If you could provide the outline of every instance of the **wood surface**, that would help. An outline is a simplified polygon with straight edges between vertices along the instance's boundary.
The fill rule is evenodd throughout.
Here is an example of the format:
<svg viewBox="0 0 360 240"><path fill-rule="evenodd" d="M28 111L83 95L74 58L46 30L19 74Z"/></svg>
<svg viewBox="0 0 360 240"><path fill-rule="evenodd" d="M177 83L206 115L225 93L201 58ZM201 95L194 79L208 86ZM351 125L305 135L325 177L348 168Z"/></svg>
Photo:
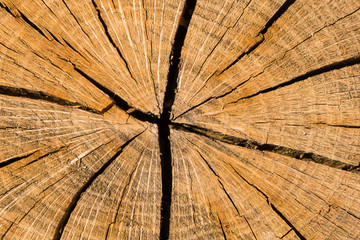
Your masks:
<svg viewBox="0 0 360 240"><path fill-rule="evenodd" d="M0 0L0 239L267 239L360 239L360 2L356 0L180 0Z"/></svg>

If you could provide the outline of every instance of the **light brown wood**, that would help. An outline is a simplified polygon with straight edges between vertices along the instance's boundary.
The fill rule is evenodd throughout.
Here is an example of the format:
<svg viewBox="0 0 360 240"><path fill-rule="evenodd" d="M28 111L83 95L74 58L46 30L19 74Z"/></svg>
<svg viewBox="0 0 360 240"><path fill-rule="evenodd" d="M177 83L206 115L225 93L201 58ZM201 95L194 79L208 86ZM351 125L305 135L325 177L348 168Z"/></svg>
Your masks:
<svg viewBox="0 0 360 240"><path fill-rule="evenodd" d="M360 2L355 0L245 0L181 0L0 0L0 239L288 239L360 239Z"/></svg>

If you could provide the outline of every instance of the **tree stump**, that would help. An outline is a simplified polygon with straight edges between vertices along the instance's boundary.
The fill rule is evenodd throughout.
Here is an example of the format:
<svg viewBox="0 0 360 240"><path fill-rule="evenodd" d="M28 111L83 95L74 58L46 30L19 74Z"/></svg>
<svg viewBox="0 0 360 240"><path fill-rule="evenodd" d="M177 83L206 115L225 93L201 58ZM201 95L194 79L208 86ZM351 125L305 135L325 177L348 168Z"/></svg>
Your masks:
<svg viewBox="0 0 360 240"><path fill-rule="evenodd" d="M302 239L360 239L360 19L360 2L355 0L223 0L153 0L0 0L0 149L0 239Z"/></svg>

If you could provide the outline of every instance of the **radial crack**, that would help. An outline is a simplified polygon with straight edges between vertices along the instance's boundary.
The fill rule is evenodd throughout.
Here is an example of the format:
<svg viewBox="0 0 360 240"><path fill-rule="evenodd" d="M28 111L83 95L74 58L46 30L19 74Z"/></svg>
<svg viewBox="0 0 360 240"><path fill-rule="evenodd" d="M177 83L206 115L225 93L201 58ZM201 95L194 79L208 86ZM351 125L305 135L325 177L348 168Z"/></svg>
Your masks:
<svg viewBox="0 0 360 240"><path fill-rule="evenodd" d="M126 112L131 116L141 121L146 121L152 123L156 123L158 122L158 118L154 115L150 113L145 113L132 107L123 99L117 94L112 91L94 79L89 76L81 70L75 66L76 65L72 63L74 67L75 71L76 71L84 77L95 86L100 90L109 96L115 103L119 108Z"/></svg>
<svg viewBox="0 0 360 240"><path fill-rule="evenodd" d="M306 239L295 227L279 210L272 204L270 203L271 208L272 208L277 215L285 221L287 225L291 227L291 228L295 233L301 240L306 240Z"/></svg>
<svg viewBox="0 0 360 240"><path fill-rule="evenodd" d="M8 159L2 162L0 162L0 169L7 166L11 164L19 161L23 159L25 159L29 157L39 151L37 150L36 150L32 152L24 155L23 156L19 156Z"/></svg>
<svg viewBox="0 0 360 240"><path fill-rule="evenodd" d="M188 109L174 118L174 120L195 109L203 105L213 99L218 99L226 96L230 94L253 78L257 77L262 74L264 73L265 69L269 68L276 61L283 59L288 52L294 49L311 38L317 33L324 29L325 28L331 26L355 13L359 10L359 8L354 11L342 17L331 23L326 25L312 33L311 35L297 44L293 47L286 51L280 59L272 61L270 65L264 68L262 71L255 75L250 77L236 86L230 90L218 96L214 96L208 98L202 102ZM283 10L279 11L283 13L279 14L282 15L292 4L292 2L289 6L289 3L293 1L288 1L288 3L283 5ZM263 41L264 39L263 40L254 45L248 52L254 51ZM264 28L260 33L261 34L265 34L272 23L269 26ZM216 74L215 73L215 72L206 80L207 81ZM234 65L233 62L230 67L227 67L227 69ZM273 21L273 22L279 18L280 16ZM240 58L242 57L244 56L240 56ZM222 73L224 72L223 70Z"/></svg>
<svg viewBox="0 0 360 240"><path fill-rule="evenodd" d="M319 122L321 123L312 123L315 125L324 125L332 127L347 128L359 129L360 127L360 126L350 125L338 125L323 123Z"/></svg>
<svg viewBox="0 0 360 240"><path fill-rule="evenodd" d="M294 230L292 229L291 229L284 234L284 235L279 238L280 239L282 239L286 236L292 231Z"/></svg>
<svg viewBox="0 0 360 240"><path fill-rule="evenodd" d="M79 21L70 9L68 5L65 1L66 0L62 0L62 1L69 12L75 20L82 31L87 37L90 41L93 45L93 43L90 37L85 31L82 27Z"/></svg>
<svg viewBox="0 0 360 240"><path fill-rule="evenodd" d="M267 204L271 205L270 204L269 198L262 190L261 191L258 187L251 183L240 174L230 163L228 163L230 166L241 179L243 179L243 181L244 181L249 185L254 188L261 194L265 197Z"/></svg>
<svg viewBox="0 0 360 240"><path fill-rule="evenodd" d="M239 210L226 190L222 182L221 183L221 178L216 172L210 165L207 160L203 157L199 151L197 149L197 151L202 159L203 159L208 167L214 174L218 178L218 182L219 182L221 186L228 198L229 199L236 210L239 216L240 216ZM245 216L242 216L245 220L251 231L255 239L257 239L257 238L250 224ZM225 240L226 238L226 236L224 231L221 225L221 228L223 232L224 236ZM219 216L218 216L220 223L221 224L221 223ZM231 164L230 166L232 167Z"/></svg>
<svg viewBox="0 0 360 240"><path fill-rule="evenodd" d="M17 220L17 217L13 222L12 220L10 225L6 230L1 237L1 239L5 239L6 234L8 233Z"/></svg>
<svg viewBox="0 0 360 240"><path fill-rule="evenodd" d="M109 40L111 44L116 50L121 59L124 61L126 68L128 71L132 79L136 82L137 82L132 73L130 69L129 65L127 61L123 55L113 39L110 34L108 27L105 22L105 21L101 15L100 9L99 8L95 1L96 0L91 0L97 12L99 21L100 21L102 26L103 26L105 34Z"/></svg>
<svg viewBox="0 0 360 240"><path fill-rule="evenodd" d="M260 44L264 42L265 39L263 34L260 33L256 38L257 38L257 41L246 51L241 54L240 55L240 56L229 65L216 75L218 76L222 74L238 62L246 55L248 55L252 53ZM213 75L207 80L208 81Z"/></svg>
<svg viewBox="0 0 360 240"><path fill-rule="evenodd" d="M170 138L170 127L165 123L163 124L159 124L158 128L159 134L159 144L160 150L161 168L162 188L161 211L160 238L161 240L165 240L169 239L170 223L171 206L172 194L172 164L171 147Z"/></svg>
<svg viewBox="0 0 360 240"><path fill-rule="evenodd" d="M232 26L228 27L227 28L210 52L206 57L202 64L201 65L195 77L193 78L195 79L198 77L203 67L212 54L216 51L215 50L220 44L230 29L234 29L242 17L248 7L252 1L253 0L250 0L242 10L242 12L236 20L234 24ZM211 76L207 78L204 84L206 84L217 72L218 71L214 71L212 75L211 73ZM233 2L230 7L226 15L229 14L230 11L234 2ZM226 18L224 17L219 24L220 26L221 24L221 22ZM203 89L204 85L202 88L197 91L198 92L202 89ZM220 73L216 75L220 75L222 73ZM221 71L222 72L225 70Z"/></svg>
<svg viewBox="0 0 360 240"><path fill-rule="evenodd" d="M239 216L241 216L239 211L237 207L234 202L225 188L223 184L220 180L219 178L218 181L220 183L221 187L228 198L232 204Z"/></svg>
<svg viewBox="0 0 360 240"><path fill-rule="evenodd" d="M302 235L291 223L269 200L269 197L261 190L258 187L251 183L246 179L230 164L229 164L231 168L235 171L235 173L243 179L248 185L252 187L256 190L267 199L266 200L267 203L279 217L283 219L286 223L295 233L301 240L305 240L305 239ZM280 239L290 232L290 229L286 234L281 237ZM255 239L256 237L254 233Z"/></svg>
<svg viewBox="0 0 360 240"><path fill-rule="evenodd" d="M48 156L61 151L62 150L66 148L66 146L61 146L61 147L47 153L45 153L37 158L31 161L23 166L22 165L19 169L18 167L18 170L22 168L27 167L27 166L32 164L44 158L48 157Z"/></svg>
<svg viewBox="0 0 360 240"><path fill-rule="evenodd" d="M257 240L257 238L250 224L245 216L243 216L243 217L247 223L247 224L249 227L255 239Z"/></svg>
<svg viewBox="0 0 360 240"><path fill-rule="evenodd" d="M81 54L77 49L76 51L76 48L69 43L69 42L64 39L62 39L68 47L69 47L75 52L81 56L82 58L88 62L89 62L85 56ZM64 59L62 59L66 61L68 60Z"/></svg>
<svg viewBox="0 0 360 240"><path fill-rule="evenodd" d="M183 47L185 39L188 29L191 18L196 4L196 0L187 0L180 18L178 27L175 36L170 57L170 65L168 74L167 78L168 80L164 97L163 110L161 116L162 119L170 119L171 112L175 97L178 81L179 67L182 47Z"/></svg>
<svg viewBox="0 0 360 240"><path fill-rule="evenodd" d="M273 152L281 155L291 157L303 161L308 161L327 166L332 168L359 173L360 173L359 166L355 165L348 164L340 161L334 160L324 156L313 153L278 145L272 144L262 144L253 140L242 138L236 137L218 132L210 129L207 129L192 125L180 123L171 122L170 125L173 128L179 130L198 134L209 138L213 140L217 140L226 143L258 151Z"/></svg>
<svg viewBox="0 0 360 240"><path fill-rule="evenodd" d="M80 188L74 195L71 201L65 210L64 214L58 224L56 228L55 233L53 239L58 240L60 240L64 229L68 222L72 213L75 208L81 197L82 193L86 192L88 189L97 178L117 159L123 151L125 147L129 145L132 141L143 133L143 132L139 133L139 134L132 138L121 146L114 156L108 160L105 164L88 179L84 185L80 187Z"/></svg>
<svg viewBox="0 0 360 240"><path fill-rule="evenodd" d="M268 30L273 24L276 21L284 14L293 3L295 3L295 0L286 0L284 3L278 10L271 18L266 24L264 28L260 31L261 34L265 34Z"/></svg>
<svg viewBox="0 0 360 240"><path fill-rule="evenodd" d="M64 99L58 97L41 91L29 90L30 89L12 87L8 86L0 85L0 94L3 95L19 97L32 99L37 100L41 100L49 102L58 104L59 105L71 107L98 114L102 113L101 112L97 110L80 104L81 103L74 102Z"/></svg>
<svg viewBox="0 0 360 240"><path fill-rule="evenodd" d="M287 0L269 20L265 25L264 27L258 34L255 38L255 43L251 46L244 52L240 54L237 58L221 71L218 73L214 72L205 82L205 84L216 74L218 76L222 74L238 62L246 55L248 55L252 53L259 45L263 43L265 39L264 35L277 19L279 19L295 1L296 0ZM202 88L197 91L197 93L201 91L205 86L205 85ZM250 1L245 8L249 5ZM244 9L242 13L241 16L244 12Z"/></svg>
<svg viewBox="0 0 360 240"><path fill-rule="evenodd" d="M284 82L273 87L268 88L257 92L253 94L239 99L232 103L235 103L239 101L244 99L248 99L264 93L267 93L293 84L321 74L328 72L346 67L349 67L360 63L360 56L356 56L348 59L332 63L324 66L317 69L315 69L304 74L291 79L291 80Z"/></svg>
<svg viewBox="0 0 360 240"><path fill-rule="evenodd" d="M220 217L218 215L218 220L221 228L224 239L225 240L227 240L227 237L222 224Z"/></svg>
<svg viewBox="0 0 360 240"><path fill-rule="evenodd" d="M218 179L222 179L221 178L211 166L208 162L202 155L198 150L196 150L198 153L200 157L201 157L208 167Z"/></svg>
<svg viewBox="0 0 360 240"><path fill-rule="evenodd" d="M169 239L170 227L171 202L172 196L172 158L171 154L170 131L169 125L172 108L175 98L176 91L178 83L179 66L180 62L181 52L185 39L193 12L196 4L196 0L186 0L179 22L178 28L177 28L170 56L170 65L167 80L167 84L163 102L163 109L160 118L157 122L159 135L159 142L161 165L162 187L161 213L160 234L160 240L165 240Z"/></svg>

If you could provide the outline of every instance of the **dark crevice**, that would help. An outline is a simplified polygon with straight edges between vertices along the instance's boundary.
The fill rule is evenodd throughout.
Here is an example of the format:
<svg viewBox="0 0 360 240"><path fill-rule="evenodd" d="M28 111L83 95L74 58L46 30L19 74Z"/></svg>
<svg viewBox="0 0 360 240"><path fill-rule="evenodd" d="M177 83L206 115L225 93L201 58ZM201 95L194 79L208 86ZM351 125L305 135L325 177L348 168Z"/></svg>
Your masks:
<svg viewBox="0 0 360 240"><path fill-rule="evenodd" d="M56 15L53 11L46 3L44 0L41 1L44 3L44 4L55 17Z"/></svg>
<svg viewBox="0 0 360 240"><path fill-rule="evenodd" d="M249 227L255 239L257 240L257 238L253 230L246 217L244 216L243 216Z"/></svg>
<svg viewBox="0 0 360 240"><path fill-rule="evenodd" d="M220 217L218 215L218 220L221 228L224 239L225 240L227 240L227 237L222 224Z"/></svg>
<svg viewBox="0 0 360 240"><path fill-rule="evenodd" d="M17 220L17 218L13 221L12 221L10 225L6 230L1 237L1 240L4 239L5 239L5 237L10 230Z"/></svg>
<svg viewBox="0 0 360 240"><path fill-rule="evenodd" d="M220 180L219 178L218 181L220 183L221 187L228 198L232 204L239 216L241 216L239 211L237 207L234 202L225 188L223 184Z"/></svg>
<svg viewBox="0 0 360 240"><path fill-rule="evenodd" d="M41 156L36 159L33 160L23 166L22 166L19 168L17 169L20 169L28 166L42 159L47 157L52 154L59 152L67 147L63 146L59 148L50 152L46 153L45 154Z"/></svg>
<svg viewBox="0 0 360 240"><path fill-rule="evenodd" d="M196 4L196 0L186 0L184 7L179 20L179 24L176 31L169 60L170 64L167 80L167 84L164 96L163 105L163 109L159 119L156 122L158 126L161 167L162 187L161 213L160 232L160 240L165 240L169 239L170 229L171 199L172 201L172 158L171 154L170 131L169 123L172 109L178 84L179 67L182 47L183 47L191 18Z"/></svg>
<svg viewBox="0 0 360 240"><path fill-rule="evenodd" d="M357 12L359 9L359 8L354 11L340 18L333 22L322 27L309 35L308 37L301 41L291 48L285 51L285 52L281 58L277 60L276 61L283 59L288 52L294 49L305 42L313 37L313 36L327 27L331 26L335 24L341 20L346 18ZM220 96L219 96L215 98L220 98L225 96L231 93L237 89L242 85L247 82L252 78L254 78L264 73L265 69L269 68L275 62L275 60L273 60L270 65L266 67L259 73L253 76L250 76L248 79L241 83L231 90ZM338 63L335 63L331 64L330 65L336 64ZM321 69L325 67L320 68ZM288 7L285 9L286 10ZM336 69L338 68L333 68ZM313 70L316 71L318 70ZM322 73L317 73L320 74Z"/></svg>
<svg viewBox="0 0 360 240"><path fill-rule="evenodd" d="M69 7L65 1L66 0L62 0L62 1L67 9L75 20L78 25L84 34L85 34L92 44L93 44L93 43L90 37L85 31L82 27L80 23L76 17L72 12Z"/></svg>
<svg viewBox="0 0 360 240"><path fill-rule="evenodd" d="M252 46L246 51L244 52L235 60L220 72L216 75L218 76L222 74L238 62L246 55L248 55L252 53L264 40L264 38L263 34L261 34L257 36L260 37L258 36L262 37Z"/></svg>
<svg viewBox="0 0 360 240"><path fill-rule="evenodd" d="M101 84L78 68L73 64L75 71L76 71L84 77L95 86L100 90L109 96L115 103L119 108L126 112L131 116L141 121L146 121L152 123L158 123L159 119L154 115L150 113L145 113L132 107L123 99L120 96L113 92L109 89Z"/></svg>
<svg viewBox="0 0 360 240"><path fill-rule="evenodd" d="M202 155L197 149L197 151L198 153L203 160L205 162L208 167L213 173L217 178L221 179L221 178L211 166L208 162Z"/></svg>
<svg viewBox="0 0 360 240"><path fill-rule="evenodd" d="M360 126L356 126L344 125L334 125L328 124L328 126L335 127L348 128L359 129L360 127Z"/></svg>
<svg viewBox="0 0 360 240"><path fill-rule="evenodd" d="M289 231L284 234L284 235L279 238L280 239L282 239L286 236L292 231L294 230L292 229L289 230Z"/></svg>
<svg viewBox="0 0 360 240"><path fill-rule="evenodd" d="M236 103L241 100L251 98L255 96L282 88L307 79L311 77L342 68L352 66L360 63L360 55L359 56L344 60L327 65L304 74L294 78L286 82L282 83L270 88L262 90L249 96L244 97L236 100L236 101L229 103L230 104ZM240 87L246 83L252 78L257 77L265 71L263 71L253 76L250 77L229 91L221 95L214 97L210 97L202 102L192 107L175 117L174 120L175 120L189 112L205 104L213 99L219 99L224 97L230 94ZM346 126L352 128L358 128L358 126ZM339 126L347 127L342 125L331 125L334 126Z"/></svg>
<svg viewBox="0 0 360 240"><path fill-rule="evenodd" d="M332 127L348 128L357 129L359 129L360 127L360 126L348 125L336 125L324 123L318 122L320 123L312 123L315 125L324 125Z"/></svg>
<svg viewBox="0 0 360 240"><path fill-rule="evenodd" d="M261 30L256 38L259 38L259 40L245 52L243 53L234 61L223 70L219 73L216 75L220 75L226 71L238 62L246 55L248 55L252 53L260 44L264 42L265 38L264 39L264 35L273 24L274 22L280 18L295 1L296 0L287 0L269 20L265 25L263 29Z"/></svg>
<svg viewBox="0 0 360 240"><path fill-rule="evenodd" d="M221 98L228 95L233 92L252 78L254 78L264 73L265 69L270 67L272 64L263 69L261 72L253 76L251 76L247 79L233 88L229 91L219 96L209 98L197 105L192 107L179 115L173 120L175 120L180 117L196 108L197 108L202 105L213 99L216 99ZM355 13L359 10L359 8L354 11L338 19L332 23L326 25L313 33L308 37L297 44L290 49L286 51L283 55L281 59L291 50L295 49L297 47L301 44L313 37L313 35L314 35L319 32L325 28L333 25L345 18L350 16ZM283 12L288 9L288 8L292 3L288 6L289 3L284 5L283 10L280 12ZM205 81L207 81L214 76L216 72L215 72ZM270 27L265 27L262 32L266 31ZM251 51L255 50L256 49L252 49ZM270 62L273 63L274 61ZM233 65L235 64L230 64Z"/></svg>
<svg viewBox="0 0 360 240"><path fill-rule="evenodd" d="M283 219L286 223L295 233L301 240L303 240L305 239L301 234L291 223L288 219L286 219L284 215L269 201L269 197L261 190L258 187L251 183L246 179L230 164L229 164L231 168L235 171L235 173L239 176L250 186L254 188L262 195L266 198L266 201L267 203L279 217ZM291 231L289 231L284 235L283 234L282 238L287 234Z"/></svg>
<svg viewBox="0 0 360 240"><path fill-rule="evenodd" d="M171 153L170 132L170 128L166 122L158 125L159 136L159 140L161 167L162 188L161 211L160 238L160 240L165 240L169 239L170 223L171 202L172 198L172 160Z"/></svg>
<svg viewBox="0 0 360 240"><path fill-rule="evenodd" d="M45 27L46 30L51 36L55 41L61 45L63 45L63 43L50 31L46 28Z"/></svg>
<svg viewBox="0 0 360 240"><path fill-rule="evenodd" d="M23 216L19 219L18 223L19 223L33 210L42 199L43 198L39 198L31 207L31 208L27 210Z"/></svg>
<svg viewBox="0 0 360 240"><path fill-rule="evenodd" d="M36 151L34 151L28 154L21 156L16 157L6 160L2 162L0 162L0 169L9 165L16 162L20 161L29 157L38 151L37 149Z"/></svg>
<svg viewBox="0 0 360 240"><path fill-rule="evenodd" d="M97 178L117 159L123 151L125 147L129 145L133 140L143 133L142 131L141 133L137 135L122 145L116 154L111 158L97 171L92 174L92 175L86 182L74 195L71 201L65 210L64 214L63 215L56 228L55 233L53 239L57 240L61 239L62 234L64 229L68 222L72 213L80 199L82 194L88 190L88 189Z"/></svg>
<svg viewBox="0 0 360 240"><path fill-rule="evenodd" d="M109 105L104 108L101 112L103 114L109 111L115 104L115 102L111 102Z"/></svg>
<svg viewBox="0 0 360 240"><path fill-rule="evenodd" d="M22 13L18 10L19 13L21 18L27 23L34 29L47 39L46 35L43 32L43 31L32 22Z"/></svg>
<svg viewBox="0 0 360 240"><path fill-rule="evenodd" d="M349 212L349 211L345 209L340 206L337 206L348 214L357 219L358 220L360 220L360 217L351 212Z"/></svg>
<svg viewBox="0 0 360 240"><path fill-rule="evenodd" d="M80 103L74 102L69 101L41 91L29 90L30 89L12 87L8 86L0 85L0 94L3 95L18 97L27 98L37 100L41 100L53 103L55 103L59 105L71 107L80 109L86 111L98 114L101 112L97 110L86 106L81 105Z"/></svg>
<svg viewBox="0 0 360 240"><path fill-rule="evenodd" d="M136 81L134 82L137 82L133 75L132 76L132 71L131 71L128 63L113 39L110 34L108 27L105 21L101 15L100 9L99 8L95 1L96 0L91 0L94 7L97 12L99 21L104 29L105 34L109 40L111 44L116 50L121 59L123 60L126 67L132 79Z"/></svg>
<svg viewBox="0 0 360 240"><path fill-rule="evenodd" d="M271 208L277 213L277 215L285 221L287 225L291 227L291 228L295 233L301 240L306 240L306 239L295 227L279 210L272 204L270 203Z"/></svg>
<svg viewBox="0 0 360 240"><path fill-rule="evenodd" d="M5 4L1 3L0 2L0 7L7 11L10 14L15 18L20 18L25 21L28 25L39 33L47 39L49 39L48 38L44 32L29 19L18 9L14 10L14 12L11 11Z"/></svg>
<svg viewBox="0 0 360 240"><path fill-rule="evenodd" d="M267 93L293 84L321 74L328 72L346 67L349 67L360 63L360 56L356 56L349 59L348 59L333 63L308 72L304 74L294 78L290 80L277 85L276 86L265 89L251 95L241 98L234 102L237 102L244 99L248 99L264 93Z"/></svg>
<svg viewBox="0 0 360 240"><path fill-rule="evenodd" d="M213 99L215 98L213 97L209 97L209 98L202 102L196 105L195 105L192 107L183 112L174 118L173 119L174 121L187 113L199 107L200 106L201 106Z"/></svg>
<svg viewBox="0 0 360 240"><path fill-rule="evenodd" d="M74 49L76 48L72 46L69 42L64 39L63 40L66 44L67 45L74 51L80 55L84 59L88 62L89 62L85 56L81 54L78 50ZM62 59L66 61L68 60L64 59Z"/></svg>
<svg viewBox="0 0 360 240"><path fill-rule="evenodd" d="M253 0L250 0L243 9L242 12L236 20L234 24L226 29L210 52L206 57L202 64L201 65L195 77L193 78L195 79L198 77L205 64L210 57L215 51L215 50L220 44L230 29L234 29L236 25L237 25L248 7L252 1ZM228 11L222 19L219 25L221 25L224 20L226 15L228 15L231 10L232 10L234 2L232 2L231 6L230 6ZM216 71L212 73L210 77L207 78L204 84L205 85L215 74L220 75L220 74L221 73L217 74L217 71ZM203 87L196 92L200 92L201 89L203 89L204 85ZM222 72L225 70L221 71Z"/></svg>
<svg viewBox="0 0 360 240"><path fill-rule="evenodd" d="M4 10L10 14L15 18L16 18L15 14L12 12L11 11L6 5L0 2L0 7L4 9Z"/></svg>
<svg viewBox="0 0 360 240"><path fill-rule="evenodd" d="M295 3L295 0L286 0L285 2L272 17L266 24L264 28L260 31L261 34L265 34L268 30L273 24L276 21L284 14L293 3Z"/></svg>
<svg viewBox="0 0 360 240"><path fill-rule="evenodd" d="M327 157L312 153L283 146L271 144L262 144L258 142L252 140L236 137L218 132L213 130L207 129L192 125L180 123L171 122L170 126L175 129L184 131L194 133L205 136L213 140L217 140L226 143L259 151L271 152L285 156L294 158L303 161L309 162L313 162L333 168L353 172L360 172L359 166L349 164L339 161L331 159Z"/></svg>
<svg viewBox="0 0 360 240"><path fill-rule="evenodd" d="M267 204L271 205L270 204L269 198L262 190L261 191L258 187L251 183L240 174L231 164L229 164L230 166L241 179L243 179L243 181L244 181L249 185L254 188L262 195L265 197Z"/></svg>
<svg viewBox="0 0 360 240"><path fill-rule="evenodd" d="M174 41L171 52L170 59L170 65L168 74L167 79L167 84L163 104L163 110L161 115L161 119L170 119L171 112L175 97L178 81L179 67L182 47L183 47L188 28L196 4L196 0L187 0L180 18L178 27L175 36Z"/></svg>
<svg viewBox="0 0 360 240"><path fill-rule="evenodd" d="M2 43L0 41L0 45L4 47L10 51L11 51L18 54L18 52L8 47ZM2 70L3 70L3 69L2 68Z"/></svg>

